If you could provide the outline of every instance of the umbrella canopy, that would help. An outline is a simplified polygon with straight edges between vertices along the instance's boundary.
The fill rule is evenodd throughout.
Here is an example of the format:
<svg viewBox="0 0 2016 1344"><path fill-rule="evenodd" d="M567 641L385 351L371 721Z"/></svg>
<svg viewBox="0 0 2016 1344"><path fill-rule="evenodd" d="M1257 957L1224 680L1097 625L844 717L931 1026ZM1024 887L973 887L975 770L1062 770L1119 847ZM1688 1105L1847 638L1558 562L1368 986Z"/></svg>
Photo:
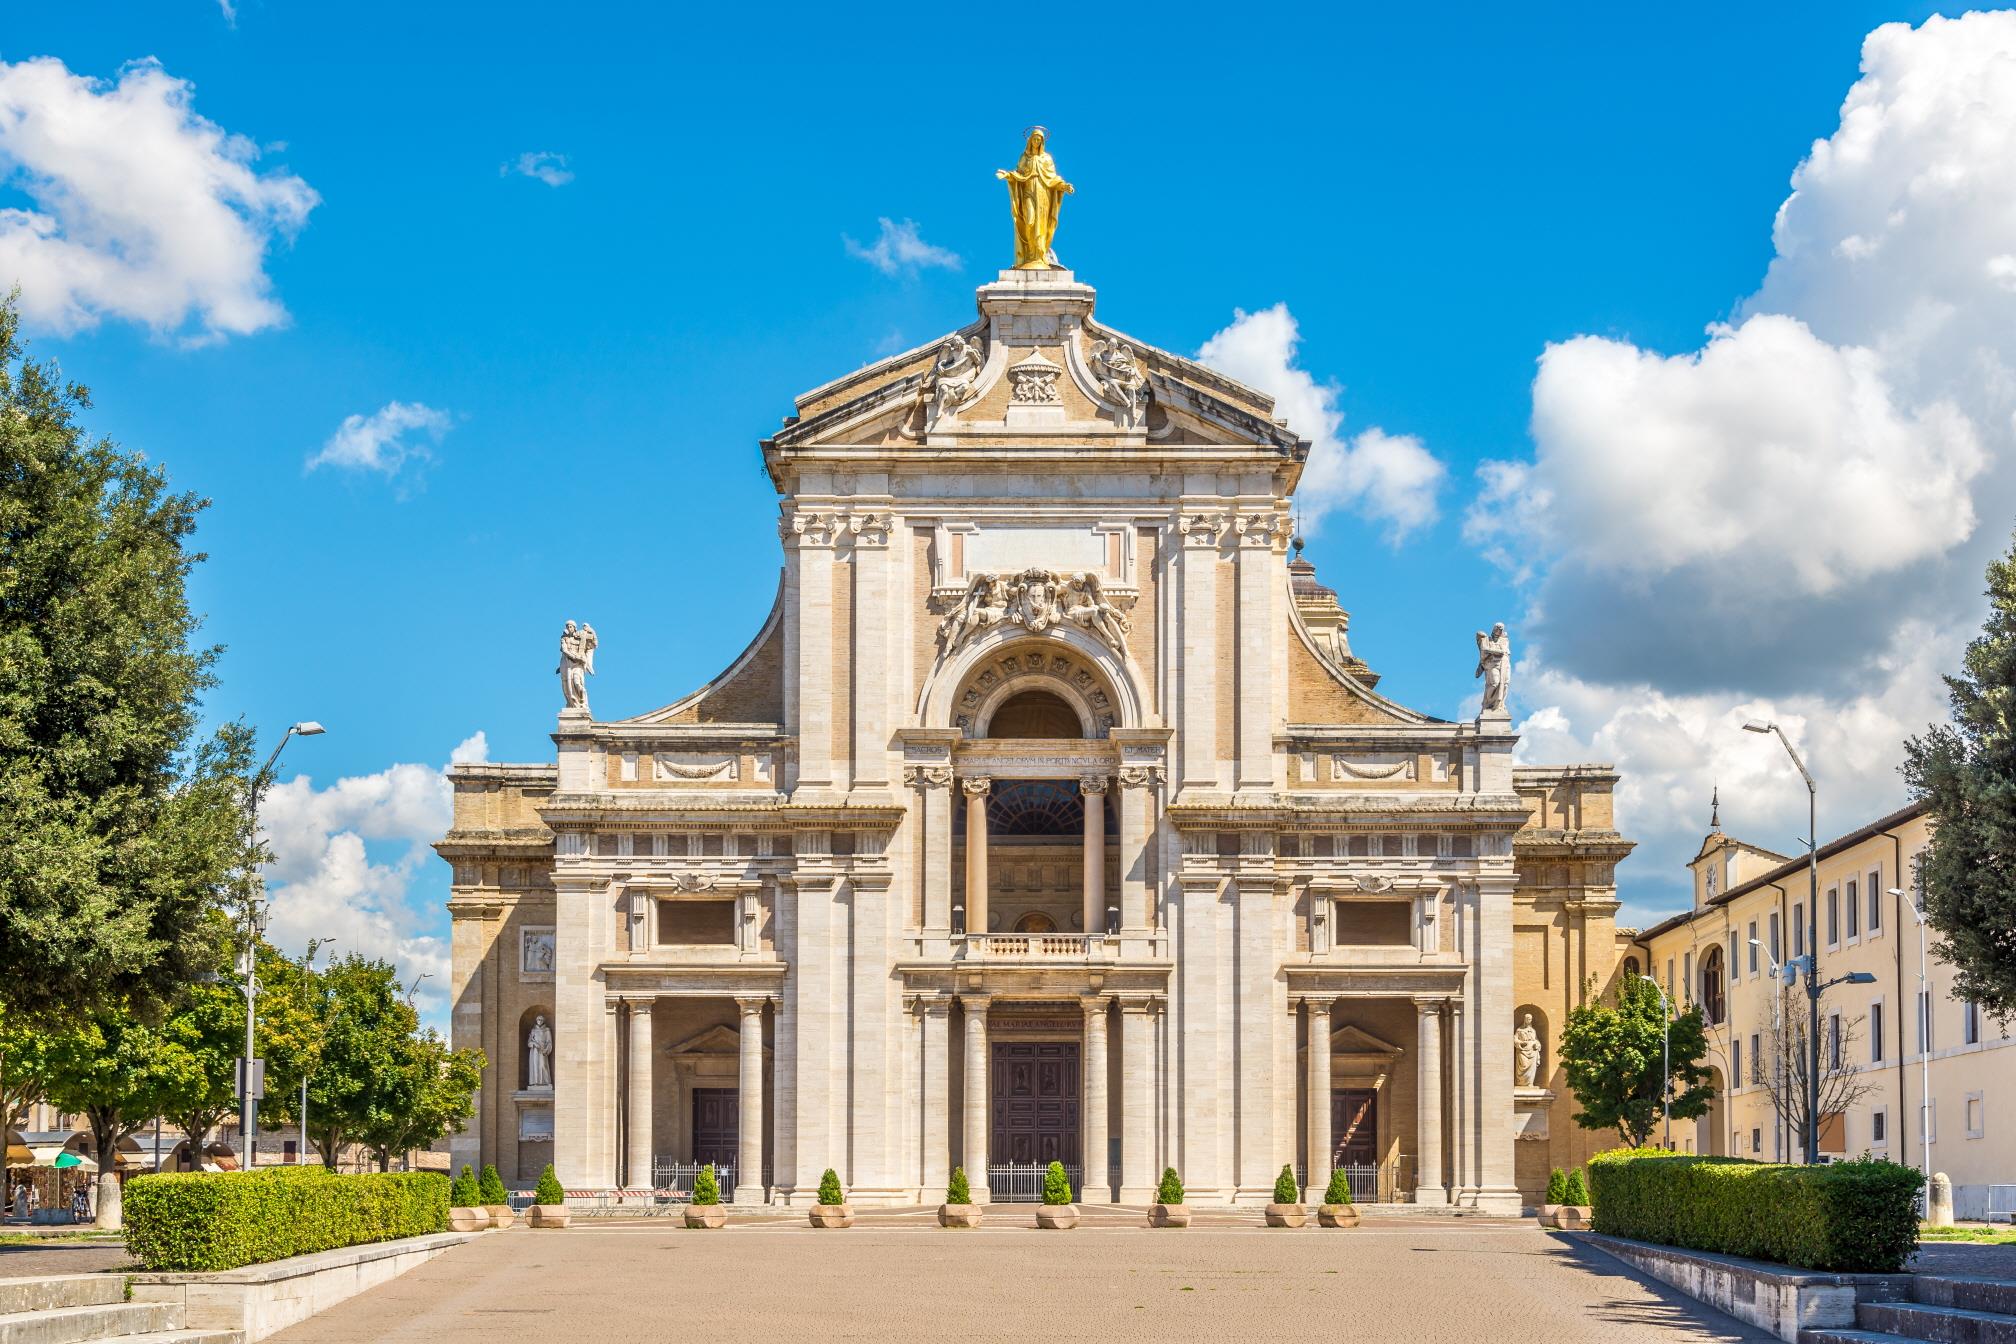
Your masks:
<svg viewBox="0 0 2016 1344"><path fill-rule="evenodd" d="M35 1159L32 1151L25 1145L10 1141L5 1148L4 1165L11 1167L20 1167L32 1165Z"/></svg>
<svg viewBox="0 0 2016 1344"><path fill-rule="evenodd" d="M57 1169L68 1169L82 1166L85 1160L78 1154L69 1151L65 1151L58 1154L49 1165Z"/></svg>
<svg viewBox="0 0 2016 1344"><path fill-rule="evenodd" d="M97 1165L91 1157L71 1151L61 1144L29 1144L31 1161L22 1165L62 1169L79 1168L88 1171L96 1171Z"/></svg>

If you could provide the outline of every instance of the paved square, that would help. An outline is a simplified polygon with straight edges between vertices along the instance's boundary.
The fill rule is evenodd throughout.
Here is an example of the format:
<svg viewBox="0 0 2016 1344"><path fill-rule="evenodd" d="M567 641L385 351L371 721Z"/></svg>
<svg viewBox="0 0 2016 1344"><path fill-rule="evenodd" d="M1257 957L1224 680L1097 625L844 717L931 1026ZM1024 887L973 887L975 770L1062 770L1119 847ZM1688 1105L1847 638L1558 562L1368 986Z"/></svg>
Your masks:
<svg viewBox="0 0 2016 1344"><path fill-rule="evenodd" d="M1640 1341L1765 1341L1757 1332L1528 1223L1371 1220L1354 1232L1211 1226L1168 1232L1112 1225L1039 1233L1020 1209L977 1231L945 1231L918 1219L878 1216L845 1231L812 1231L798 1218L695 1233L669 1221L496 1232L274 1337L278 1344L486 1341L508 1338L609 1341L825 1339L1027 1341L1049 1337L1092 1339L1335 1341L1341 1338L1501 1344L1633 1344Z"/></svg>

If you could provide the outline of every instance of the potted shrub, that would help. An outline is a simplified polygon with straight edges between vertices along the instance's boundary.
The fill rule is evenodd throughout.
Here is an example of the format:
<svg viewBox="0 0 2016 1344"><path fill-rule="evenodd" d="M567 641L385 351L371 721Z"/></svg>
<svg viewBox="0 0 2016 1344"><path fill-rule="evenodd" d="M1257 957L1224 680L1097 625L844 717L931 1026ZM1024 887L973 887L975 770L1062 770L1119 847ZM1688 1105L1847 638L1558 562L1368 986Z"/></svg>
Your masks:
<svg viewBox="0 0 2016 1344"><path fill-rule="evenodd" d="M1347 1172L1342 1168L1333 1168L1318 1214L1319 1225L1328 1228L1351 1228L1359 1225L1359 1215L1352 1201Z"/></svg>
<svg viewBox="0 0 2016 1344"><path fill-rule="evenodd" d="M704 1166L696 1176L691 1201L684 1211L684 1219L686 1227L697 1229L718 1229L725 1225L725 1210L721 1209L719 1184L714 1165L710 1163Z"/></svg>
<svg viewBox="0 0 2016 1344"><path fill-rule="evenodd" d="M940 1226L951 1228L976 1228L982 1225L983 1210L972 1203L969 1181L962 1167L955 1167L948 1184L945 1203L937 1210Z"/></svg>
<svg viewBox="0 0 2016 1344"><path fill-rule="evenodd" d="M485 1163L479 1181L479 1198L481 1205L488 1213L492 1226L506 1230L515 1224L515 1216L510 1206L508 1193L494 1164Z"/></svg>
<svg viewBox="0 0 2016 1344"><path fill-rule="evenodd" d="M1568 1202L1567 1178L1564 1169L1556 1167L1551 1171L1540 1213L1540 1220L1544 1226L1554 1226L1556 1216L1560 1207Z"/></svg>
<svg viewBox="0 0 2016 1344"><path fill-rule="evenodd" d="M1149 1226L1160 1228L1180 1228L1189 1226L1192 1214L1184 1202L1184 1189L1174 1167L1167 1167L1162 1174L1156 1194L1156 1202L1151 1206L1148 1217Z"/></svg>
<svg viewBox="0 0 2016 1344"><path fill-rule="evenodd" d="M1072 1229L1078 1225L1079 1211L1072 1201L1072 1193L1068 1177L1060 1161L1051 1161L1044 1177L1041 1205L1037 1209L1037 1222L1040 1229Z"/></svg>
<svg viewBox="0 0 2016 1344"><path fill-rule="evenodd" d="M565 1202L565 1192L557 1178L553 1165L547 1163L535 1188L535 1202L529 1212L529 1225L534 1228L564 1228L569 1225L570 1215Z"/></svg>
<svg viewBox="0 0 2016 1344"><path fill-rule="evenodd" d="M1585 1230L1590 1227L1593 1214L1583 1172L1579 1166L1571 1169L1566 1173L1563 1203L1555 1211L1553 1226L1565 1230Z"/></svg>
<svg viewBox="0 0 2016 1344"><path fill-rule="evenodd" d="M835 1171L829 1167L823 1173L818 1190L817 1203L808 1211L811 1226L826 1228L849 1228L853 1221L851 1207L847 1204L841 1184Z"/></svg>
<svg viewBox="0 0 2016 1344"><path fill-rule="evenodd" d="M482 1207L480 1187L471 1167L465 1164L460 1175L451 1182L449 1225L450 1231L463 1232L486 1230L490 1225L489 1213Z"/></svg>
<svg viewBox="0 0 2016 1344"><path fill-rule="evenodd" d="M1299 1202L1300 1192L1291 1165L1284 1165L1275 1183L1272 1203L1266 1206L1265 1215L1266 1224L1271 1227L1298 1228L1306 1225L1307 1215L1305 1207Z"/></svg>

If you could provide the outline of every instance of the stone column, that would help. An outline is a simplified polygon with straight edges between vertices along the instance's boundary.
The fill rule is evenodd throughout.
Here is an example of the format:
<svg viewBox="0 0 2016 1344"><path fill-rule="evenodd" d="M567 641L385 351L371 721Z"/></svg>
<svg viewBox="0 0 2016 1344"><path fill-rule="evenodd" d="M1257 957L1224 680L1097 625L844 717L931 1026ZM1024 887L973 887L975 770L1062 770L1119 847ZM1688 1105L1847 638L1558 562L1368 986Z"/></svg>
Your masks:
<svg viewBox="0 0 2016 1344"><path fill-rule="evenodd" d="M626 1114L628 1136L625 1184L627 1188L650 1188L653 1178L653 999L643 998L628 1000L628 1084Z"/></svg>
<svg viewBox="0 0 2016 1344"><path fill-rule="evenodd" d="M1182 548L1176 573L1180 589L1180 629L1182 642L1179 670L1178 712L1168 718L1179 730L1178 788L1209 788L1219 786L1219 726L1218 677L1230 674L1231 650L1225 647L1218 626L1221 558L1219 541L1229 526L1227 515L1215 509L1186 513L1179 524Z"/></svg>
<svg viewBox="0 0 2016 1344"><path fill-rule="evenodd" d="M925 765L911 768L907 773L920 795L922 824L923 929L942 938L950 929L952 835L951 796L949 787L952 777L950 765Z"/></svg>
<svg viewBox="0 0 2016 1344"><path fill-rule="evenodd" d="M920 999L923 1036L921 1053L920 1088L922 1117L920 1140L920 1200L927 1204L942 1201L950 1174L949 1018L951 999L934 996Z"/></svg>
<svg viewBox="0 0 2016 1344"><path fill-rule="evenodd" d="M1420 998L1417 1002L1417 1170L1415 1200L1416 1204L1443 1204L1448 1200L1443 1178L1442 1086L1440 1000Z"/></svg>
<svg viewBox="0 0 2016 1344"><path fill-rule="evenodd" d="M1333 1142L1331 1127L1331 1000L1312 997L1305 1001L1308 1009L1306 1060L1307 1115L1306 1202L1321 1203L1332 1170Z"/></svg>
<svg viewBox="0 0 2016 1344"><path fill-rule="evenodd" d="M1452 1190L1459 1192L1458 1203L1473 1203L1474 1199L1461 1195L1474 1186L1473 1142L1471 1108L1472 1083L1470 1075L1475 1054L1466 1036L1466 1027L1462 1001L1459 996L1450 1001L1449 1033L1450 1037L1453 1117L1452 1164L1449 1179Z"/></svg>
<svg viewBox="0 0 2016 1344"><path fill-rule="evenodd" d="M1083 1084L1082 1197L1090 1202L1104 1202L1113 1195L1108 1166L1110 1127L1108 1096L1108 997L1095 995L1082 1000L1084 1015L1084 1073Z"/></svg>
<svg viewBox="0 0 2016 1344"><path fill-rule="evenodd" d="M1119 777L1120 906L1122 930L1152 929L1156 922L1150 894L1149 878L1152 861L1154 790L1163 780L1165 771L1161 765L1122 766Z"/></svg>
<svg viewBox="0 0 2016 1344"><path fill-rule="evenodd" d="M738 1138L736 1182L730 1202L741 1206L765 1203L765 1188L762 1169L764 1142L763 1033L763 1010L766 1000L761 997L739 997L735 1000L739 1011Z"/></svg>
<svg viewBox="0 0 2016 1344"><path fill-rule="evenodd" d="M1084 931L1089 937L1102 933L1105 927L1105 803L1109 782L1105 777L1092 776L1079 780L1083 808L1083 887Z"/></svg>
<svg viewBox="0 0 2016 1344"><path fill-rule="evenodd" d="M988 1165L990 1052L988 1047L987 1016L990 999L983 995L961 995L960 1000L965 1011L964 1114L963 1148L964 1163L974 1204L985 1204L991 1201Z"/></svg>
<svg viewBox="0 0 2016 1344"><path fill-rule="evenodd" d="M1152 1014L1154 1003L1148 996L1122 998L1122 1173L1118 1202L1125 1204L1151 1204L1159 1181L1154 1143L1155 1121L1155 1075Z"/></svg>
<svg viewBox="0 0 2016 1344"><path fill-rule="evenodd" d="M988 802L991 791L991 777L965 777L961 782L967 805L966 847L966 925L969 935L985 935L988 930Z"/></svg>

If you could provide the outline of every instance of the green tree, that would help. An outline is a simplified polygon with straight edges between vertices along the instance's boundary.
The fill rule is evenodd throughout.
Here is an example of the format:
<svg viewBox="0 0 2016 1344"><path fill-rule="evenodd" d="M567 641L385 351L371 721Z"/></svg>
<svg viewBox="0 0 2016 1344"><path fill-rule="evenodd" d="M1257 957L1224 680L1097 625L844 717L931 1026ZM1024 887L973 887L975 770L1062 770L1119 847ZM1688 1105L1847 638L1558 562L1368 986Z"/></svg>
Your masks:
<svg viewBox="0 0 2016 1344"><path fill-rule="evenodd" d="M115 1185L118 1144L161 1113L178 1092L190 1086L191 1076L199 1067L194 1057L123 1007L103 1006L77 1016L44 1037L42 1064L43 1092L48 1102L61 1110L83 1114L91 1131L100 1184L99 1219L101 1226L118 1226L114 1201L105 1197L108 1182Z"/></svg>
<svg viewBox="0 0 2016 1344"><path fill-rule="evenodd" d="M1072 1193L1068 1177L1061 1162L1053 1160L1046 1169L1042 1187L1042 1201L1045 1205L1054 1206L1069 1205L1072 1199Z"/></svg>
<svg viewBox="0 0 2016 1344"><path fill-rule="evenodd" d="M1701 1010L1695 1006L1667 1021L1658 986L1640 977L1620 980L1614 1004L1590 995L1567 1015L1559 1052L1569 1086L1582 1109L1572 1118L1585 1129L1616 1129L1631 1147L1644 1146L1662 1120L1662 1046L1670 1040L1671 1115L1677 1120L1705 1115L1714 1096L1709 1072L1700 1062L1707 1049Z"/></svg>
<svg viewBox="0 0 2016 1344"><path fill-rule="evenodd" d="M1285 1164L1274 1185L1273 1198L1275 1203L1285 1205L1300 1203L1300 1192L1291 1165Z"/></svg>
<svg viewBox="0 0 2016 1344"><path fill-rule="evenodd" d="M1166 1205L1181 1205L1184 1199L1184 1188L1175 1168L1166 1166L1158 1185L1155 1202Z"/></svg>
<svg viewBox="0 0 2016 1344"><path fill-rule="evenodd" d="M948 1183L946 1202L953 1205L967 1205L971 1203L970 1182L962 1167L955 1167Z"/></svg>
<svg viewBox="0 0 2016 1344"><path fill-rule="evenodd" d="M201 556L189 546L204 501L170 490L164 471L87 433L77 417L90 406L87 390L25 355L14 303L0 304L0 817L0 1000L27 1014L113 1004L145 1013L215 962L225 926L215 911L249 896L257 849L248 821L251 733L235 723L200 741L196 731L218 650L192 646L199 624L184 589Z"/></svg>
<svg viewBox="0 0 2016 1344"><path fill-rule="evenodd" d="M238 1110L235 1085L237 1061L243 1053L245 1000L237 986L215 982L189 985L159 1028L160 1039L184 1052L189 1063L160 1097L160 1114L186 1133L193 1159L199 1162L214 1130Z"/></svg>
<svg viewBox="0 0 2016 1344"><path fill-rule="evenodd" d="M9 1013L4 1004L0 1002L0 1127L20 1123L29 1104L40 1097L43 1085L42 1066L44 1035L23 1021L18 1013Z"/></svg>
<svg viewBox="0 0 2016 1344"><path fill-rule="evenodd" d="M474 1049L453 1051L430 1029L409 1035L395 1046L397 1078L377 1094L371 1118L357 1129L357 1138L375 1153L380 1171L389 1170L392 1156L429 1146L446 1134L462 1132L475 1110L475 1097L485 1065L484 1052Z"/></svg>
<svg viewBox="0 0 2016 1344"><path fill-rule="evenodd" d="M309 1136L332 1171L344 1146L384 1132L412 1100L402 1045L417 1029L417 1015L405 1001L393 966L353 954L333 964L316 978L321 1019L315 1047L315 1066L309 1080ZM291 1089L274 1099L274 1112L298 1120L289 1109L296 1104Z"/></svg>
<svg viewBox="0 0 2016 1344"><path fill-rule="evenodd" d="M2016 1015L2016 846L2016 550L1990 564L1987 573L1989 612L1981 634L1968 645L1960 674L1946 677L1952 720L1907 741L1903 772L1913 799L1927 805L1931 836L1923 855L1920 882L1926 921L1939 935L1933 951L1955 968L1955 991L2005 1022Z"/></svg>

